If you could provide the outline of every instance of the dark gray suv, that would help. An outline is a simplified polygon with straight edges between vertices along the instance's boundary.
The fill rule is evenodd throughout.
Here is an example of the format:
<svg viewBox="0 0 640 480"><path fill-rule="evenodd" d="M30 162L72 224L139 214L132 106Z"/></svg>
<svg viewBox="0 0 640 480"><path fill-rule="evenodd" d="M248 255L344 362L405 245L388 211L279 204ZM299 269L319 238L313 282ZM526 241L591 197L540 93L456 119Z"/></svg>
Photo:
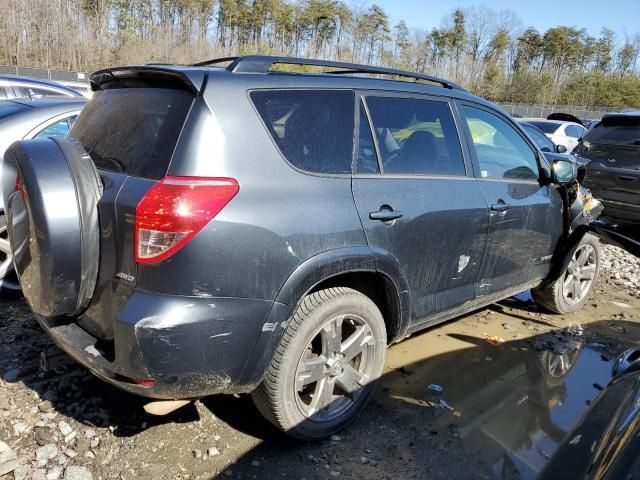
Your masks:
<svg viewBox="0 0 640 480"><path fill-rule="evenodd" d="M578 184L576 163L545 156L506 113L450 82L420 74L359 65L290 58L246 56L187 66L158 65L114 68L97 72L91 78L94 93L67 138L16 142L5 156L3 178L12 248L24 295L40 323L61 348L99 377L130 392L161 400L190 399L212 394L252 392L259 410L274 424L297 438L323 438L345 426L363 406L383 368L386 346L417 331L534 287L537 301L556 312L573 312L585 303L599 271L600 248L596 238L585 233L590 214ZM282 64L320 67L325 73L286 72Z"/></svg>

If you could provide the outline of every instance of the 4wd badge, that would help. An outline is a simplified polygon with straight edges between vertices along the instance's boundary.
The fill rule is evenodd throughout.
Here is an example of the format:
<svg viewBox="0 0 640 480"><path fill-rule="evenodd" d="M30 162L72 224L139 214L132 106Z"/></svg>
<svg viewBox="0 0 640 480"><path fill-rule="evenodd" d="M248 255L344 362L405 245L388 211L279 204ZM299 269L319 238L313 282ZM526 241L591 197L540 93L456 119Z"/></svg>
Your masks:
<svg viewBox="0 0 640 480"><path fill-rule="evenodd" d="M116 275L116 277L130 282L134 282L135 281L135 277L126 273L122 272L118 272Z"/></svg>

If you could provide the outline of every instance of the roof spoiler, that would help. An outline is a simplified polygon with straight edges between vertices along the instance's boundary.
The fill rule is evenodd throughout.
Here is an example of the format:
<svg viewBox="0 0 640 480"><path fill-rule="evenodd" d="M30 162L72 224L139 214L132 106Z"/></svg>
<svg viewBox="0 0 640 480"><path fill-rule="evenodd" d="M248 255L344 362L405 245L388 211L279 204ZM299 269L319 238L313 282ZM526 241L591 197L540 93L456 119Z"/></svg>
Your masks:
<svg viewBox="0 0 640 480"><path fill-rule="evenodd" d="M575 116L567 113L557 112L550 114L547 118L547 120L552 120L569 122L576 123L580 125L585 126L583 122Z"/></svg>
<svg viewBox="0 0 640 480"><path fill-rule="evenodd" d="M198 94L204 85L205 77L204 72L195 70L191 71L184 71L167 66L146 65L147 66L116 67L97 71L90 75L90 83L93 91L117 88L147 87L158 88L169 88L185 90Z"/></svg>

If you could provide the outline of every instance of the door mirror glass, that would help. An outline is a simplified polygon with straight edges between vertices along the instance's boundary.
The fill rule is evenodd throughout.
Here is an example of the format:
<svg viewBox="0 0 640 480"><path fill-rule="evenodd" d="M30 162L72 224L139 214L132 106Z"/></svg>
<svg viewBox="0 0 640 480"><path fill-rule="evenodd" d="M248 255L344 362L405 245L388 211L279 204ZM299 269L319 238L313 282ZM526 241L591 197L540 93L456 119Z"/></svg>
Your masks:
<svg viewBox="0 0 640 480"><path fill-rule="evenodd" d="M562 185L570 183L576 180L577 175L577 171L574 162L565 160L555 160L552 165L553 179L554 183Z"/></svg>
<svg viewBox="0 0 640 480"><path fill-rule="evenodd" d="M555 146L555 151L558 153L565 153L567 150L566 146L559 144Z"/></svg>

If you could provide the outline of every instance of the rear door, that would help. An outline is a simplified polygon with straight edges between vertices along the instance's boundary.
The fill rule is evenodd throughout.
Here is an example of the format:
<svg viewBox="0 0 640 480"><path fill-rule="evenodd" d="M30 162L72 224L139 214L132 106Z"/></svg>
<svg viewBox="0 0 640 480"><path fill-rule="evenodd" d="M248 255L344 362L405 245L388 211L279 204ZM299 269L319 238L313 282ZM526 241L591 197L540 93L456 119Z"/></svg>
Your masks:
<svg viewBox="0 0 640 480"><path fill-rule="evenodd" d="M534 146L512 121L492 109L464 102L460 106L469 143L472 147L475 168L481 188L490 206L489 232L486 252L479 276L477 295L486 295L517 287L544 278L550 270L550 261L563 232L563 204L562 197L555 188L541 183L539 161L543 161Z"/></svg>
<svg viewBox="0 0 640 480"><path fill-rule="evenodd" d="M449 100L438 97L395 95L364 93L359 101L358 153L353 180L353 194L369 245L387 251L396 258L409 283L414 322L421 323L436 314L474 298L474 284L484 255L488 213L487 203L472 172L458 134L455 107Z"/></svg>

